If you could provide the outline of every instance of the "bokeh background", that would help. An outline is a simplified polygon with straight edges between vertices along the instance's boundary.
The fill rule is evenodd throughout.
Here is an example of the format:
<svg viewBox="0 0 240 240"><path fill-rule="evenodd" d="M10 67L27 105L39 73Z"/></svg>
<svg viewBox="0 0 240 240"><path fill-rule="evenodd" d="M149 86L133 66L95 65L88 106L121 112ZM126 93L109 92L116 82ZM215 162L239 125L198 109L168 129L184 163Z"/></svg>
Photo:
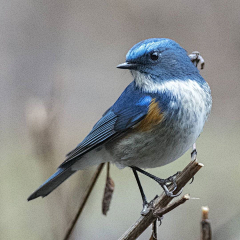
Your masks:
<svg viewBox="0 0 240 240"><path fill-rule="evenodd" d="M161 239L200 239L201 206L209 205L214 239L240 239L240 194L239 190L240 178L240 156L239 152L240 118L240 27L240 1L213 0L209 1L185 0L176 1L168 0L124 0L120 1L64 0L11 0L0 2L0 91L1 111L0 115L1 143L0 179L1 185L0 210L0 239L62 239L71 219L77 210L82 195L88 184L95 167L77 173L46 198L28 202L27 197L45 180L50 176L64 159L65 154L76 146L91 129L93 125L107 108L111 106L132 79L128 71L116 69L117 64L124 62L127 51L136 43L147 38L156 37L167 37L175 40L190 53L195 50L199 50L206 62L205 68L201 73L211 86L213 98L213 107L211 116L197 143L198 158L205 166L196 176L193 184L185 187L184 192L197 199L189 201L165 216L162 224L158 231ZM140 195L132 172L128 169L120 170L112 165L111 174L115 183L115 189L109 213L105 217L101 213L101 203L106 175L104 170L100 177L70 239L118 239L133 222L138 219L142 205ZM161 177L167 177L184 168L190 160L190 151L177 161L161 168L148 170ZM162 190L153 181L141 176L149 200ZM151 231L150 227L139 239L149 239Z"/></svg>

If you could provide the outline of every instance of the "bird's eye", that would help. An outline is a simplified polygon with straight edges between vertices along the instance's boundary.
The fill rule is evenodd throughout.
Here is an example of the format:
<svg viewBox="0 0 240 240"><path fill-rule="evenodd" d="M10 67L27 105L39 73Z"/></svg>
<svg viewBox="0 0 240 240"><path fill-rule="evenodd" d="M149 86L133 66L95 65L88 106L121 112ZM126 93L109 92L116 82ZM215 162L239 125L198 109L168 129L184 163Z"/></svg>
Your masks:
<svg viewBox="0 0 240 240"><path fill-rule="evenodd" d="M158 60L159 56L158 52L154 52L150 54L150 58L154 61Z"/></svg>

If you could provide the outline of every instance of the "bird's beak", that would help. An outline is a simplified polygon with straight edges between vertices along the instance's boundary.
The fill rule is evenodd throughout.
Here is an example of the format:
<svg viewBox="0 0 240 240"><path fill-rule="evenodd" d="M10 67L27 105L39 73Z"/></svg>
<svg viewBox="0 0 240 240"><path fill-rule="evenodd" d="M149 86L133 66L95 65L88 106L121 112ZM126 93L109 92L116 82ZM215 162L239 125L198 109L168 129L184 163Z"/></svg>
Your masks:
<svg viewBox="0 0 240 240"><path fill-rule="evenodd" d="M139 64L126 62L124 63L120 64L116 67L118 68L123 69L136 69L138 65Z"/></svg>

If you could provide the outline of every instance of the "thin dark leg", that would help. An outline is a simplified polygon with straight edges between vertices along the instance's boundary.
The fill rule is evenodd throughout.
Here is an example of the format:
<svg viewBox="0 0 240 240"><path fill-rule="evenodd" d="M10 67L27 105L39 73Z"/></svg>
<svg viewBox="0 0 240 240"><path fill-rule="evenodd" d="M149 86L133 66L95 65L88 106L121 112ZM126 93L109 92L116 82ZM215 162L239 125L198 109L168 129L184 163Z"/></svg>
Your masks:
<svg viewBox="0 0 240 240"><path fill-rule="evenodd" d="M177 173L170 177L166 179L162 179L155 176L137 167L133 166L131 168L136 170L136 171L140 172L145 175L151 178L155 181L158 182L165 192L167 196L174 197L178 196L180 195L182 191L181 191L175 195L175 194L172 193L176 190L177 186L175 179L176 175L178 175L178 173ZM171 184L175 185L174 186L174 189L171 191L168 190L168 186Z"/></svg>
<svg viewBox="0 0 240 240"><path fill-rule="evenodd" d="M143 208L142 212L143 214L146 210L148 206L148 204L146 196L144 192L139 178L137 172L133 167L132 169L137 182L141 195L143 202Z"/></svg>

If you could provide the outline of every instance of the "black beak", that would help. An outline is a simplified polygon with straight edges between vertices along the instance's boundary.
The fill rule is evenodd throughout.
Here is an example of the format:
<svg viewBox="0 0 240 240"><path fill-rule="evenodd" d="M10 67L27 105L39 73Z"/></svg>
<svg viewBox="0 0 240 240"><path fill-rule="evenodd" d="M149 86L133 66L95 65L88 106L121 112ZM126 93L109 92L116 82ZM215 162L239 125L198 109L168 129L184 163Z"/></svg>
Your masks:
<svg viewBox="0 0 240 240"><path fill-rule="evenodd" d="M116 67L118 68L123 69L136 69L138 65L139 64L126 62L124 63L120 64Z"/></svg>

